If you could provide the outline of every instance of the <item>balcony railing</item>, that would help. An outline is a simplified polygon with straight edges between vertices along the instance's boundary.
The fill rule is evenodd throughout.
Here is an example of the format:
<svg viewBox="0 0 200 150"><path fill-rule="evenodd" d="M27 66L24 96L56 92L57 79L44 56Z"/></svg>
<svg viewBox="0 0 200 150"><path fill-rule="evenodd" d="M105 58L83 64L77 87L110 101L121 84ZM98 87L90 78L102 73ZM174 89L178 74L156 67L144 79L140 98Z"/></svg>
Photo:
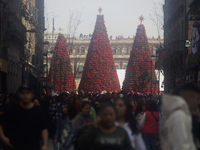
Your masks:
<svg viewBox="0 0 200 150"><path fill-rule="evenodd" d="M24 17L25 15L25 19L33 22L34 23L38 24L38 10L31 2L25 1L27 2L23 3L22 8L22 13Z"/></svg>

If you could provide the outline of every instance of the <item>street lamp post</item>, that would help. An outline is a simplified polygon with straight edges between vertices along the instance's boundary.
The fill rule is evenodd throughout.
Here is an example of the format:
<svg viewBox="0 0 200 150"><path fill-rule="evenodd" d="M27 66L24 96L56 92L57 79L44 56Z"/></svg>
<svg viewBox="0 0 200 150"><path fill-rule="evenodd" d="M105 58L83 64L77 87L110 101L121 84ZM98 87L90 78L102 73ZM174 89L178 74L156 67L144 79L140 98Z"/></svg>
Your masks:
<svg viewBox="0 0 200 150"><path fill-rule="evenodd" d="M46 53L43 55L46 56L46 91L48 95L48 68L49 70L48 63L48 53L54 54L55 52L55 50L48 51L48 48L46 49ZM46 41L43 43L49 45L49 43L50 42Z"/></svg>

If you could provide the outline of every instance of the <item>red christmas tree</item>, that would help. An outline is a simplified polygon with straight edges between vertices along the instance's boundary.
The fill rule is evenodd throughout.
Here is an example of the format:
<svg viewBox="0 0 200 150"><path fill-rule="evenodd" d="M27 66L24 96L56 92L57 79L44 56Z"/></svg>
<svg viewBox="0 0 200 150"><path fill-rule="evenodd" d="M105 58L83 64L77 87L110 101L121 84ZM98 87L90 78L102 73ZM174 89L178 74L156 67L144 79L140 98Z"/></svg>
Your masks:
<svg viewBox="0 0 200 150"><path fill-rule="evenodd" d="M104 16L102 15L97 15L97 19L94 32L92 37L87 56L81 80L78 91L93 92L94 92L106 90L111 92L112 91L120 91L120 86L114 62L112 51L108 37L107 31L104 22Z"/></svg>
<svg viewBox="0 0 200 150"><path fill-rule="evenodd" d="M53 67L53 81L54 91L60 92L60 93L68 91L70 91L70 92L75 90L76 86L73 74L72 69L68 52L67 47L65 36L63 34L59 34L55 48L56 52L53 57L53 66L50 67L49 78L49 83L51 83L52 76L51 72Z"/></svg>
<svg viewBox="0 0 200 150"><path fill-rule="evenodd" d="M145 28L142 22L145 19L142 15L139 19L141 20L141 24L138 27L136 36L134 41L133 46L130 57L126 72L126 74L122 89L127 92L131 91L145 93L157 93L158 91L158 85L155 84L156 78L155 72L155 68L152 60L149 45L146 34Z"/></svg>

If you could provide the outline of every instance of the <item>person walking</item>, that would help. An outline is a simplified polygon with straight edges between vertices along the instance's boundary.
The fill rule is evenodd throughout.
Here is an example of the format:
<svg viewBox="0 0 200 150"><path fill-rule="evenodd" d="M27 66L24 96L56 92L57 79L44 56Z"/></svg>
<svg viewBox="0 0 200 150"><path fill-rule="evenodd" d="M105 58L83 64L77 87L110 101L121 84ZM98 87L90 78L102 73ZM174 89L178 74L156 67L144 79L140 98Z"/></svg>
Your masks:
<svg viewBox="0 0 200 150"><path fill-rule="evenodd" d="M89 127L92 125L93 119L90 115L91 103L88 101L82 101L81 106L81 111L76 117L74 120L73 127L79 132L79 136L84 133L88 131ZM77 140L75 143L75 149L77 150L81 149L78 147Z"/></svg>
<svg viewBox="0 0 200 150"><path fill-rule="evenodd" d="M173 95L164 95L162 103L162 109L163 115L159 125L161 146L162 150L196 150L192 133L192 117L191 117L194 111L198 110L199 101L200 97L200 91L198 87L194 85L190 84L185 84L185 85L181 87L176 89L172 94ZM197 129L199 128L198 126Z"/></svg>
<svg viewBox="0 0 200 150"><path fill-rule="evenodd" d="M19 89L19 97L20 101L19 104L16 104L8 108L3 115L0 121L0 138L2 141L4 145L4 150L47 150L48 133L46 125L46 120L44 112L41 107L35 105L32 101L34 97L33 91L31 87L27 85L22 85ZM42 145L41 147L40 140L41 136L42 138Z"/></svg>
<svg viewBox="0 0 200 150"><path fill-rule="evenodd" d="M157 112L157 105L155 101L152 100L148 102L148 105L147 110L144 114L142 118L140 123L140 127L143 128L142 131L144 140L146 147L147 150L155 149L157 141L158 141L159 128L159 124L160 114L161 113Z"/></svg>
<svg viewBox="0 0 200 150"><path fill-rule="evenodd" d="M104 105L101 109L99 116L95 121L93 126L85 133L80 136L78 140L79 146L84 149L89 149L91 148L95 150L132 150L131 144L128 136L125 130L122 128L115 125L116 116L116 112L114 107L112 106L114 105Z"/></svg>
<svg viewBox="0 0 200 150"><path fill-rule="evenodd" d="M52 138L54 142L54 137L55 134L58 121L63 114L63 110L64 106L61 102L62 102L62 97L56 97L55 99L55 103L51 104L49 108L49 112L51 120L51 125L50 134L50 138ZM55 145L54 143L54 150L58 150L58 145Z"/></svg>
<svg viewBox="0 0 200 150"><path fill-rule="evenodd" d="M72 125L72 122L69 115L68 109L68 105L66 104L64 105L63 114L62 116L58 121L56 132L54 139L54 144L57 145L55 144L60 143L60 147L62 147L62 145L65 141L65 137L66 139L67 137ZM74 150L74 149L73 145L69 150Z"/></svg>
<svg viewBox="0 0 200 150"><path fill-rule="evenodd" d="M138 128L138 125L136 120L135 119L132 111L133 107L130 103L130 100L128 99L123 99L119 98L121 99L117 99L114 104L117 112L117 116L116 120L115 125L122 127L126 130L127 133L131 142L131 144L133 149L142 150L146 150L146 148L141 134Z"/></svg>
<svg viewBox="0 0 200 150"><path fill-rule="evenodd" d="M73 123L74 128L78 130L80 134L81 133L84 132L88 130L88 126L89 127L92 125L93 119L90 115L91 103L88 101L83 101L81 104L81 111L76 117L74 120L74 125Z"/></svg>

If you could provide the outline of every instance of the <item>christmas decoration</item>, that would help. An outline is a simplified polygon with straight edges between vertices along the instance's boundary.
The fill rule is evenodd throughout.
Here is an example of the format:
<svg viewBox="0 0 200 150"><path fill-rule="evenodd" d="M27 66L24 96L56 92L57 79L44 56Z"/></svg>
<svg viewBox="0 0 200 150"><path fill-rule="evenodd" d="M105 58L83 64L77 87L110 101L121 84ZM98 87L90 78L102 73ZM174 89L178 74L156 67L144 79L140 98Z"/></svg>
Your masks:
<svg viewBox="0 0 200 150"><path fill-rule="evenodd" d="M141 22L141 23L138 27L136 35L130 57L126 72L125 78L122 89L127 92L134 91L132 92L149 93L155 94L158 92L158 88L157 81L155 73L155 68L152 60L151 55L150 49L146 34L145 28L142 22L144 19L143 15L139 18Z"/></svg>
<svg viewBox="0 0 200 150"><path fill-rule="evenodd" d="M112 50L110 44L108 37L107 31L104 22L104 16L102 15L97 15L97 19L94 32L92 37L87 56L81 80L78 91L92 92L103 91L105 90L110 92L113 91L120 91L119 79L118 78L113 58ZM101 14L102 9L100 8L99 10Z"/></svg>
<svg viewBox="0 0 200 150"><path fill-rule="evenodd" d="M56 52L53 57L53 66L50 67L49 76L49 83L51 83L52 75L51 73L53 68L53 83L54 91L59 91L60 93L68 91L73 91L76 89L76 85L73 74L72 69L68 52L67 47L65 36L63 34L59 34L58 39L57 37L57 42L55 46L55 50Z"/></svg>

